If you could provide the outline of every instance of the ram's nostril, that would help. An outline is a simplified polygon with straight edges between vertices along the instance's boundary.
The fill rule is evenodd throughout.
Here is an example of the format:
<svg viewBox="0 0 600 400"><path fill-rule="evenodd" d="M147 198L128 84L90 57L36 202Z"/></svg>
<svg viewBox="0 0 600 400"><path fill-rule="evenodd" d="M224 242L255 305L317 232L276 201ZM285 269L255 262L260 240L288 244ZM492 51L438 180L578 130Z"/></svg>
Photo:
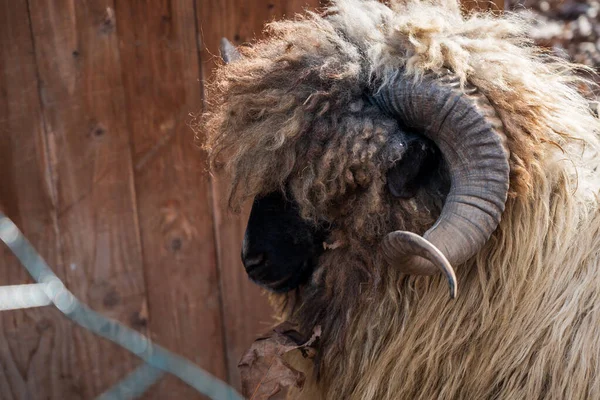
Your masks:
<svg viewBox="0 0 600 400"><path fill-rule="evenodd" d="M243 263L247 272L249 272L254 269L265 264L266 259L266 255L264 253L260 253L258 254L251 254L243 256Z"/></svg>

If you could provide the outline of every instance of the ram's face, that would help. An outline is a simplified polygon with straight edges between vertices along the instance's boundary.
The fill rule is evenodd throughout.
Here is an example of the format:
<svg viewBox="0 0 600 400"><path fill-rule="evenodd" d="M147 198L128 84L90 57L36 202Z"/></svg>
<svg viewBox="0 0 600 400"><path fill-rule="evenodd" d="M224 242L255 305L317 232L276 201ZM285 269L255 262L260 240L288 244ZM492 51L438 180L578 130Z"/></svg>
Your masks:
<svg viewBox="0 0 600 400"><path fill-rule="evenodd" d="M370 158L364 158L363 174L368 175L369 168L377 168L374 175L384 177L384 182L367 178L361 187L349 188L328 198L328 202L323 208L318 208L321 218L306 218L301 215L301 207L294 198L293 185L304 187L308 192L315 191L314 187L306 187L301 177L293 178L286 193L276 191L254 199L243 242L241 256L248 276L256 283L274 292L288 292L307 282L317 267L322 254L329 249L348 245L337 241L333 234L338 228L357 230L355 237L359 240L369 243L377 234L364 227L355 227L356 212L365 209L364 204L373 205L372 195L390 203L374 207L364 217L370 219L369 223L381 226L393 226L395 217L389 214L397 210L400 217L404 214L401 205L405 205L412 217L410 221L400 222L405 230L411 222L424 220L431 223L432 216L417 217L416 201L420 204L428 197L441 201L447 192L449 182L438 149L432 142L421 136L395 129L395 139ZM343 182L332 181L328 183L336 188L344 187ZM395 155L391 162L377 163L391 154ZM420 213L430 214L435 206L431 204ZM350 209L343 210L339 204L352 202ZM342 251L351 252L351 248L345 247ZM338 180L345 180L344 176L340 176Z"/></svg>
<svg viewBox="0 0 600 400"><path fill-rule="evenodd" d="M473 86L461 81L449 70L427 74L417 79L407 76L401 68L364 83L354 69L345 72L356 78L334 86L345 63L332 61L318 68L313 65L315 58L305 55L326 51L329 58L340 49L323 42L312 47L298 42L299 54L287 57L288 46L274 54L283 60L277 67L263 68L264 59L258 63L257 72L242 80L232 76L223 87L223 108L218 127L225 133L219 138L235 148L235 188L245 184L256 194L243 245L242 258L249 276L256 282L274 291L289 291L307 281L324 251L323 244L335 230L350 239L345 244L349 257L357 243L404 273L429 275L442 271L450 282L451 295L455 295L457 282L451 265L464 263L480 251L498 225L505 206L509 187L509 152L502 122L488 99ZM231 45L222 51L230 62L241 57ZM237 65L253 67L250 57ZM285 83L289 87L282 91L279 87ZM440 216L433 221L436 210Z"/></svg>

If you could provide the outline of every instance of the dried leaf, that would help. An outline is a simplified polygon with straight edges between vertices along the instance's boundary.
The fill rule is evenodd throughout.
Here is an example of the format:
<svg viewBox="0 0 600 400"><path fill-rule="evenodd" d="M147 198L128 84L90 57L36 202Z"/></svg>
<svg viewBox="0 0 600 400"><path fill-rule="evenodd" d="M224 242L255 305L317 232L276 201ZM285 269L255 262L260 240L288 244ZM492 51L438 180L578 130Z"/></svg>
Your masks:
<svg viewBox="0 0 600 400"><path fill-rule="evenodd" d="M321 335L320 327L315 328L311 337L308 341L304 341L302 335L294 329L294 325L289 322L284 322L265 335L258 338L243 356L238 365L241 374L243 395L251 400L268 400L285 388L295 386L302 389L305 379L305 375L288 364L282 357L291 350L300 349L305 356L315 353L312 347Z"/></svg>

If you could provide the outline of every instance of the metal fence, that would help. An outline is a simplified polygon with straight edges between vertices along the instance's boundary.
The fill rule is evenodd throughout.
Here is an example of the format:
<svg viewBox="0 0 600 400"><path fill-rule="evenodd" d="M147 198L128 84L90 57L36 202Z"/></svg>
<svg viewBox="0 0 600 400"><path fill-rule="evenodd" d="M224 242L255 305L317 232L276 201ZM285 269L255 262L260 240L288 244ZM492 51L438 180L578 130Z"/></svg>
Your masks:
<svg viewBox="0 0 600 400"><path fill-rule="evenodd" d="M54 305L68 318L83 328L88 330L115 343L142 359L144 363L114 386L106 391L97 398L103 400L132 399L140 396L166 373L174 375L199 392L215 400L242 400L241 396L231 387L182 357L174 354L154 343L147 337L131 329L92 310L73 295L24 236L17 226L6 216L0 212L0 238L15 255L37 283L24 285L0 286L0 311Z"/></svg>

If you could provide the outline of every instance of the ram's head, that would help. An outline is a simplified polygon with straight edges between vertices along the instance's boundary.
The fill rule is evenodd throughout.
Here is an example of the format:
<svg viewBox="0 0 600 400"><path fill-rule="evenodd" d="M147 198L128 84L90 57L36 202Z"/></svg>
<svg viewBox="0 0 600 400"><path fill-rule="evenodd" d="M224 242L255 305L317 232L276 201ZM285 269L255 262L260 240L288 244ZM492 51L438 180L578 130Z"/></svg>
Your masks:
<svg viewBox="0 0 600 400"><path fill-rule="evenodd" d="M381 82L375 82L350 104L350 110L338 110L338 118L346 113L345 130L330 133L357 137L346 140L364 148L355 149L346 145L337 148L339 160L329 160L322 168L336 169L335 163L357 154L367 165L354 165L359 176L362 167L379 169L365 184L375 185L373 177L385 181L385 193L378 193L384 201L392 202L396 199L413 200L421 190L434 189L444 203L437 221L422 236L410 231L394 230L382 237L380 249L390 263L410 274L430 275L441 269L450 281L451 295L455 296L456 282L452 265L461 264L478 252L498 225L507 197L509 182L508 152L501 122L486 98L471 87L462 87L450 71L444 76L428 75L416 80L405 77L401 69ZM258 283L275 291L288 291L305 282L318 264L318 258L327 247L326 241L338 223L335 210L349 197L373 195L351 171L331 177L332 181L344 180L333 185L340 188L355 181L354 190L343 190L327 198L331 209L315 219L304 219L293 195L299 191L319 190L307 186L303 179L304 166L293 165L299 173L295 178L291 173L285 185L272 192L258 194L254 201L242 247L242 259L249 276ZM320 129L313 137L309 126L297 142L312 141L326 148L331 138L318 137L328 128ZM242 55L226 39L221 46L225 61L240 60ZM318 87L315 92L306 98L304 112L313 112L327 119L327 110L310 110L311 97L321 95ZM346 141L340 137L337 143L342 144ZM342 211L340 218L348 218Z"/></svg>
<svg viewBox="0 0 600 400"><path fill-rule="evenodd" d="M237 50L226 40L221 47L226 64L218 70L209 98L215 103L202 124L208 138L206 145L215 163L223 154L234 177L230 200L234 209L249 197L254 200L242 248L242 258L249 277L274 292L286 292L319 279L340 279L334 274L327 278L314 272L329 264L359 263L364 275L351 281L377 280L377 272L390 266L408 274L431 275L441 270L449 281L452 297L457 291L453 268L469 260L485 245L501 220L509 189L509 148L501 119L487 97L474 85L452 70L451 65L421 70L411 68L406 62L410 55L399 50L395 62L384 68L373 66L373 59L384 60L387 56L368 54L378 51L377 40L386 41L369 33L369 22L354 31L331 16L314 16L270 25L270 39ZM375 8L370 24L389 17L384 6L365 1Z"/></svg>

